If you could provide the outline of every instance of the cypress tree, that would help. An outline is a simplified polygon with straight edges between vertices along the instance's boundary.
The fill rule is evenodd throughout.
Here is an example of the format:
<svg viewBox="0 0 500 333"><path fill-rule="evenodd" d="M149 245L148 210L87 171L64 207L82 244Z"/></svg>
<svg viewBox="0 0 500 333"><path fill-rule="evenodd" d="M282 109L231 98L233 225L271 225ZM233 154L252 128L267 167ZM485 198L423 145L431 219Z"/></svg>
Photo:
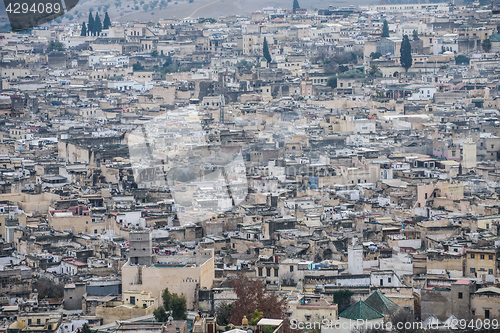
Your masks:
<svg viewBox="0 0 500 333"><path fill-rule="evenodd" d="M105 17L103 23L103 29L109 29L110 26L111 28L111 22L107 11L105 14Z"/></svg>
<svg viewBox="0 0 500 333"><path fill-rule="evenodd" d="M381 37L387 37L391 36L389 34L389 29L388 24L386 20L384 20L383 25L382 33Z"/></svg>
<svg viewBox="0 0 500 333"><path fill-rule="evenodd" d="M400 50L400 58L401 66L405 68L406 72L412 66L411 45L408 35L404 35Z"/></svg>
<svg viewBox="0 0 500 333"><path fill-rule="evenodd" d="M86 36L87 34L87 30L85 22L84 23L83 21L81 31L81 35L79 36Z"/></svg>
<svg viewBox="0 0 500 333"><path fill-rule="evenodd" d="M492 46L491 45L491 41L488 37L487 39L483 40L482 45L483 50L487 53L490 51Z"/></svg>
<svg viewBox="0 0 500 333"><path fill-rule="evenodd" d="M87 28L88 35L94 35L94 19L91 12L89 12L89 16Z"/></svg>
<svg viewBox="0 0 500 333"><path fill-rule="evenodd" d="M417 30L413 30L413 41L418 41L419 39L418 35L418 31Z"/></svg>
<svg viewBox="0 0 500 333"><path fill-rule="evenodd" d="M298 9L300 9L300 7L298 1L299 0L294 0L293 3L293 12L296 13L294 12Z"/></svg>
<svg viewBox="0 0 500 333"><path fill-rule="evenodd" d="M263 48L263 56L267 61L269 64L272 60L269 50L268 45L266 38L267 37L264 37Z"/></svg>
<svg viewBox="0 0 500 333"><path fill-rule="evenodd" d="M99 36L99 35L101 32L103 27L98 13L97 11L94 21L94 27L95 35Z"/></svg>

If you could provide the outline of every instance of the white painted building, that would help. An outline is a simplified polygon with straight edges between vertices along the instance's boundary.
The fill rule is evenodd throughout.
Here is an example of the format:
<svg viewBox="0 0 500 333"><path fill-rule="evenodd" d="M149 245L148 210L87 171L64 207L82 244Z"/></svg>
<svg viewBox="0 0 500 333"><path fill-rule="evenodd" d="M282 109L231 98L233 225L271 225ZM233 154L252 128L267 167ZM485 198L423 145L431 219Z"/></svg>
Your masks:
<svg viewBox="0 0 500 333"><path fill-rule="evenodd" d="M155 83L153 81L149 81L141 82L141 83L131 80L129 81L109 81L108 84L108 88L112 89L116 89L120 91L126 91L131 90L142 91L142 92L151 90L152 89Z"/></svg>

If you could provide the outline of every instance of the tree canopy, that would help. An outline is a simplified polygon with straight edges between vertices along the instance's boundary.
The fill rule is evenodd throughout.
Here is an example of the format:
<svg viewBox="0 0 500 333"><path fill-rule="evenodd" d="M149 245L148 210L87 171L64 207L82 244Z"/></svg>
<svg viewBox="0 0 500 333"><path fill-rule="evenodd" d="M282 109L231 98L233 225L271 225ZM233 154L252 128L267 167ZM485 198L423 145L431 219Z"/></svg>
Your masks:
<svg viewBox="0 0 500 333"><path fill-rule="evenodd" d="M400 60L401 66L405 68L406 72L412 66L411 45L408 35L404 35L400 50Z"/></svg>
<svg viewBox="0 0 500 333"><path fill-rule="evenodd" d="M470 58L464 55L457 55L455 58L456 65L469 65L470 61Z"/></svg>
<svg viewBox="0 0 500 333"><path fill-rule="evenodd" d="M413 41L418 41L419 39L418 35L418 31L417 30L413 30Z"/></svg>
<svg viewBox="0 0 500 333"><path fill-rule="evenodd" d="M352 291L344 289L345 290L338 290L333 293L334 300L333 298L334 304L338 304L338 312L339 314L346 310L346 309L350 307L351 303L351 297L354 293Z"/></svg>
<svg viewBox="0 0 500 333"><path fill-rule="evenodd" d="M327 86L333 89L337 87L337 77L333 76L332 76L328 78L327 82Z"/></svg>
<svg viewBox="0 0 500 333"><path fill-rule="evenodd" d="M83 22L82 25L81 32L80 36L87 36L87 30L85 22Z"/></svg>
<svg viewBox="0 0 500 333"><path fill-rule="evenodd" d="M371 52L370 54L370 58L374 59L374 60L379 58L383 56L382 55L380 52Z"/></svg>
<svg viewBox="0 0 500 333"><path fill-rule="evenodd" d="M78 330L79 333L92 333L95 331L92 331L87 323L84 323L81 329Z"/></svg>
<svg viewBox="0 0 500 333"><path fill-rule="evenodd" d="M111 22L107 11L105 14L105 17L103 23L103 29L109 29L111 26Z"/></svg>
<svg viewBox="0 0 500 333"><path fill-rule="evenodd" d="M97 12L94 21L94 35L100 36L98 35L102 32L103 26L101 20L98 13Z"/></svg>
<svg viewBox="0 0 500 333"><path fill-rule="evenodd" d="M167 287L162 293L163 306L159 307L154 310L153 314L158 322L164 322L168 321L168 317L171 315L174 320L183 320L187 319L187 303L185 295L179 295L175 293L170 293Z"/></svg>
<svg viewBox="0 0 500 333"><path fill-rule="evenodd" d="M484 40L483 39L482 46L482 47L485 52L489 52L490 51L492 46L491 44L491 40L488 38Z"/></svg>
<svg viewBox="0 0 500 333"><path fill-rule="evenodd" d="M264 37L263 48L263 56L267 61L269 64L272 61L271 54L270 54L268 45L266 37Z"/></svg>
<svg viewBox="0 0 500 333"><path fill-rule="evenodd" d="M94 31L94 19L92 15L92 12L89 12L89 15L87 27L87 32L89 35L93 35Z"/></svg>
<svg viewBox="0 0 500 333"><path fill-rule="evenodd" d="M51 41L50 43L49 41L48 50L49 52L54 51L64 51L65 49L65 45L63 43L59 42Z"/></svg>
<svg viewBox="0 0 500 333"><path fill-rule="evenodd" d="M220 326L225 326L229 324L231 317L231 312L233 307L232 304L225 303L221 303L217 306L216 310L217 324Z"/></svg>
<svg viewBox="0 0 500 333"><path fill-rule="evenodd" d="M386 20L384 20L383 23L383 25L381 37L387 37L391 36L389 34L389 29L388 24Z"/></svg>
<svg viewBox="0 0 500 333"><path fill-rule="evenodd" d="M244 316L248 318L252 319L256 312L261 313L264 318L281 319L286 318L285 312L286 310L286 300L280 297L275 292L267 292L265 285L261 280L249 278L243 275L238 275L240 276L230 279L229 283L238 297L238 298L233 304L231 311L231 318L230 322L236 325L240 325ZM285 323L284 331L288 331L288 325Z"/></svg>
<svg viewBox="0 0 500 333"><path fill-rule="evenodd" d="M301 9L300 8L298 1L299 0L294 0L293 3L293 11L294 13L297 9Z"/></svg>

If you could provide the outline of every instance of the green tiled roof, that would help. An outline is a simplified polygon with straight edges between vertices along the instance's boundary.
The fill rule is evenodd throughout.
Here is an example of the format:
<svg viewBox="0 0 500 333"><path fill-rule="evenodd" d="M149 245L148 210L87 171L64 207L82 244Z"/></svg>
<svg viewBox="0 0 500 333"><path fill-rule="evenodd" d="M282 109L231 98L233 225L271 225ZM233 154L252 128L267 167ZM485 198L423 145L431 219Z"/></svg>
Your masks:
<svg viewBox="0 0 500 333"><path fill-rule="evenodd" d="M363 320L371 320L385 317L383 315L364 302L363 301L359 301L341 313L339 317L347 319L356 320L360 319Z"/></svg>
<svg viewBox="0 0 500 333"><path fill-rule="evenodd" d="M500 42L500 34L493 34L492 36L491 34L490 40L493 42Z"/></svg>
<svg viewBox="0 0 500 333"><path fill-rule="evenodd" d="M400 306L398 305L383 294L377 290L370 295L365 301L366 305L367 304L379 312L383 314L391 314L398 310L399 310Z"/></svg>

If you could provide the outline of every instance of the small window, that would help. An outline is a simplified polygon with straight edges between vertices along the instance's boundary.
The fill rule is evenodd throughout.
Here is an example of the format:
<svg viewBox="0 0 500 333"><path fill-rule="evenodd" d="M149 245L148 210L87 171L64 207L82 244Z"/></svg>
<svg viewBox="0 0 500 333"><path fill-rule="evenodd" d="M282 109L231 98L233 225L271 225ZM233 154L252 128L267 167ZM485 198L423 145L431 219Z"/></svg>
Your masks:
<svg viewBox="0 0 500 333"><path fill-rule="evenodd" d="M476 272L475 268L470 268L470 273L475 273Z"/></svg>
<svg viewBox="0 0 500 333"><path fill-rule="evenodd" d="M493 255L489 255L489 260L493 260Z"/></svg>
<svg viewBox="0 0 500 333"><path fill-rule="evenodd" d="M494 273L493 274L493 269L489 269L488 272L489 275L493 275Z"/></svg>
<svg viewBox="0 0 500 333"><path fill-rule="evenodd" d="M484 260L485 259L485 255L483 254L481 254L480 257L481 260Z"/></svg>
<svg viewBox="0 0 500 333"><path fill-rule="evenodd" d="M458 293L458 298L461 299L463 299L463 293L461 292Z"/></svg>
<svg viewBox="0 0 500 333"><path fill-rule="evenodd" d="M294 267L292 266L289 267L291 273L292 272L294 271Z"/></svg>
<svg viewBox="0 0 500 333"><path fill-rule="evenodd" d="M490 317L490 310L489 309L485 309L485 316L484 314L485 319L489 319Z"/></svg>
<svg viewBox="0 0 500 333"><path fill-rule="evenodd" d="M263 271L262 267L259 267L258 270L258 275L261 276L262 276Z"/></svg>
<svg viewBox="0 0 500 333"><path fill-rule="evenodd" d="M278 277L278 268L275 268L274 271L274 277Z"/></svg>
<svg viewBox="0 0 500 333"><path fill-rule="evenodd" d="M271 276L271 268L266 268L266 276L269 277Z"/></svg>
<svg viewBox="0 0 500 333"><path fill-rule="evenodd" d="M475 259L475 254L470 254L470 259Z"/></svg>

